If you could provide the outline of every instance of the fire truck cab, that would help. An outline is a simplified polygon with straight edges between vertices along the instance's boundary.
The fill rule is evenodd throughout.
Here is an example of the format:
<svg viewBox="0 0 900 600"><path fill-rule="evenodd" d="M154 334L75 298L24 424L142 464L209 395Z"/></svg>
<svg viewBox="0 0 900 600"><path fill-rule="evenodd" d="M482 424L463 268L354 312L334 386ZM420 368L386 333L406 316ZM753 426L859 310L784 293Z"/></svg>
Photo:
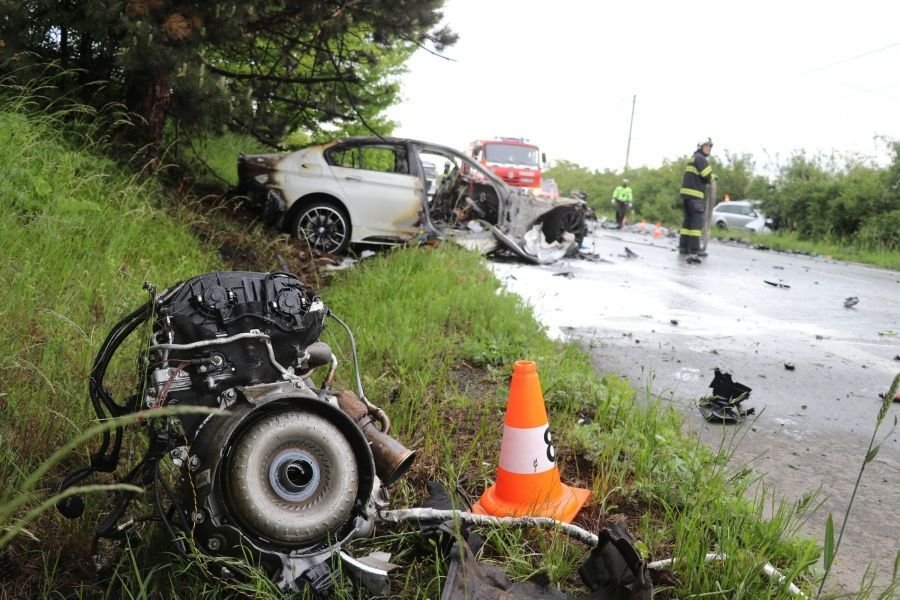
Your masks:
<svg viewBox="0 0 900 600"><path fill-rule="evenodd" d="M502 137L490 140L476 140L467 147L466 154L491 170L508 185L521 188L541 189L541 169L547 158L540 152L539 147L522 138Z"/></svg>

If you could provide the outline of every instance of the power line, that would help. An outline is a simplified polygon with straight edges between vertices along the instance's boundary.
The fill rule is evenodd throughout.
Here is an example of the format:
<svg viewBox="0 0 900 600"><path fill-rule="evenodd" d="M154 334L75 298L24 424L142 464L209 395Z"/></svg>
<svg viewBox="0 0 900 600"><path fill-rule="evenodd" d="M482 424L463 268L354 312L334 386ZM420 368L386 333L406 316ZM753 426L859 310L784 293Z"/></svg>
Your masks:
<svg viewBox="0 0 900 600"><path fill-rule="evenodd" d="M802 76L820 71L839 65L849 62L899 46L900 46L900 42L896 42L891 44L853 56L802 72L797 74L796 76Z"/></svg>

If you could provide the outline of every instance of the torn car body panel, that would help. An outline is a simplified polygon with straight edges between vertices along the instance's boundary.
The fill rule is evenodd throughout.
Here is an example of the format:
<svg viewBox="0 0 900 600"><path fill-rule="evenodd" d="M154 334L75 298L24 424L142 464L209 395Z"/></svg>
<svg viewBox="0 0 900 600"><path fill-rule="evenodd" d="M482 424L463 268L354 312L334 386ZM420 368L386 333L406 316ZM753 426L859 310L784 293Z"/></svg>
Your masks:
<svg viewBox="0 0 900 600"><path fill-rule="evenodd" d="M347 138L308 147L288 154L240 155L236 193L255 199L264 207L264 219L308 241L320 251L340 253L351 243L393 244L406 242L421 234L445 237L467 244L467 238L478 238L481 251L512 246L527 255L524 236L538 224L548 243L558 242L568 245L567 253L576 250L585 234L586 203L580 199L538 197L509 187L491 171L462 153L447 147L411 139L374 138ZM467 227L472 221L483 221L501 234L492 245L483 243L484 235ZM435 165L443 165L443 174L434 179Z"/></svg>

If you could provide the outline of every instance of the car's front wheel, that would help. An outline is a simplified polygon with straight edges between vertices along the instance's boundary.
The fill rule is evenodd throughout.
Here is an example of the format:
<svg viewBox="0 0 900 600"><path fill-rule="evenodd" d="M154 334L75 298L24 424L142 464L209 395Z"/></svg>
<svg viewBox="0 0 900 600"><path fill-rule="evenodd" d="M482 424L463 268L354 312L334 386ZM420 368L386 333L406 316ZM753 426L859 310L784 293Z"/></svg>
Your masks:
<svg viewBox="0 0 900 600"><path fill-rule="evenodd" d="M724 230L728 229L727 225L725 221L719 220L716 224L717 228Z"/></svg>
<svg viewBox="0 0 900 600"><path fill-rule="evenodd" d="M349 218L342 208L333 203L325 201L314 201L304 207L299 211L294 219L291 232L302 242L308 243L310 247L322 252L340 254L346 250L350 242L351 227Z"/></svg>

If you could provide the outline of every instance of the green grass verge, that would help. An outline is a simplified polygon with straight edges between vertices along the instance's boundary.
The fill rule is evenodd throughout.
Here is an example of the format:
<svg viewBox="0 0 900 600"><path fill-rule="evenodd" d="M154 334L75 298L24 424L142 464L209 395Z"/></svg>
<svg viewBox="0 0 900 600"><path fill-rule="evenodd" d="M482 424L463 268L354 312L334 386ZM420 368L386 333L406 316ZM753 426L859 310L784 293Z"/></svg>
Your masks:
<svg viewBox="0 0 900 600"><path fill-rule="evenodd" d="M749 598L787 597L783 586L761 574L761 565L769 561L808 590L817 547L794 536L797 518L809 505L775 507L775 518L763 519L767 499L748 502L742 496L752 480L748 472L730 477L723 468L724 459L682 435L680 418L673 410L654 404L640 408L629 386L616 377L600 377L580 348L551 341L520 299L502 291L480 257L455 248L398 250L363 262L358 269L340 274L322 294L327 304L355 327L368 396L391 414L395 435L421 453L415 471L394 489L396 504L415 503L424 496L423 481L433 476L477 495L494 477L512 361L523 358L537 360L565 480L592 489L592 500L579 522L592 529L613 515L622 515L655 557L678 557L678 581L668 595L709 594ZM51 451L91 423L85 384L92 359L112 323L143 300L140 284L147 280L163 285L220 266L189 233L190 212L169 215L148 199L163 196L155 184L130 178L112 163L69 147L52 122L0 111L0 193L5 200L0 208L0 344L8 350L0 363L0 475L6 500ZM51 511L35 522L28 532L42 541L40 545L23 536L20 560L39 575L36 594L43 597L91 578L87 542L103 502L94 502L83 520L69 523ZM501 563L516 578L541 572L565 586L571 583L584 551L555 536L531 532L492 531L485 558ZM397 532L362 546L377 545L395 550L405 570L394 581L400 597L437 597L446 565L430 556L411 558L411 536ZM132 595L216 597L215 585L173 575L176 564L155 563L121 576ZM349 346L340 329L331 324L325 336L344 360L339 376L351 382ZM134 384L134 364L118 365L123 391ZM83 449L53 475L87 462L87 449ZM729 554L726 562L706 563L700 558L710 550ZM579 413L592 419L588 425L575 424ZM51 477L44 484L48 494L59 479ZM262 598L273 593L257 581Z"/></svg>
<svg viewBox="0 0 900 600"><path fill-rule="evenodd" d="M836 259L864 263L900 271L900 252L876 247L861 247L857 244L830 240L820 240L816 241L801 239L795 232L779 231L768 234L759 234L731 229L725 230L712 228L712 236L721 239L736 239L755 246L765 246L776 250L790 252L794 251Z"/></svg>
<svg viewBox="0 0 900 600"><path fill-rule="evenodd" d="M164 285L200 271L214 269L218 261L200 248L184 222L172 218L150 200L162 198L161 188L151 181L135 180L112 162L72 147L54 120L0 111L0 261L0 347L5 348L0 363L0 501L7 502L41 461L95 419L87 401L87 378L93 358L112 324L147 298L141 290L144 280ZM70 522L51 510L29 527L29 533L41 541L39 546L24 535L16 558L27 568L48 571L38 596L48 597L52 588L89 569L87 548L98 513L95 507L80 521ZM89 449L83 446L38 484L44 495L52 494L61 474L87 463ZM134 385L134 363L116 366L124 376L121 392ZM13 582L2 584L16 598Z"/></svg>
<svg viewBox="0 0 900 600"><path fill-rule="evenodd" d="M237 184L237 158L240 153L250 154L271 152L271 150L249 136L232 133L226 133L221 135L193 139L182 142L179 146L179 155L177 159L188 172L194 174L194 183L216 187L229 187Z"/></svg>

